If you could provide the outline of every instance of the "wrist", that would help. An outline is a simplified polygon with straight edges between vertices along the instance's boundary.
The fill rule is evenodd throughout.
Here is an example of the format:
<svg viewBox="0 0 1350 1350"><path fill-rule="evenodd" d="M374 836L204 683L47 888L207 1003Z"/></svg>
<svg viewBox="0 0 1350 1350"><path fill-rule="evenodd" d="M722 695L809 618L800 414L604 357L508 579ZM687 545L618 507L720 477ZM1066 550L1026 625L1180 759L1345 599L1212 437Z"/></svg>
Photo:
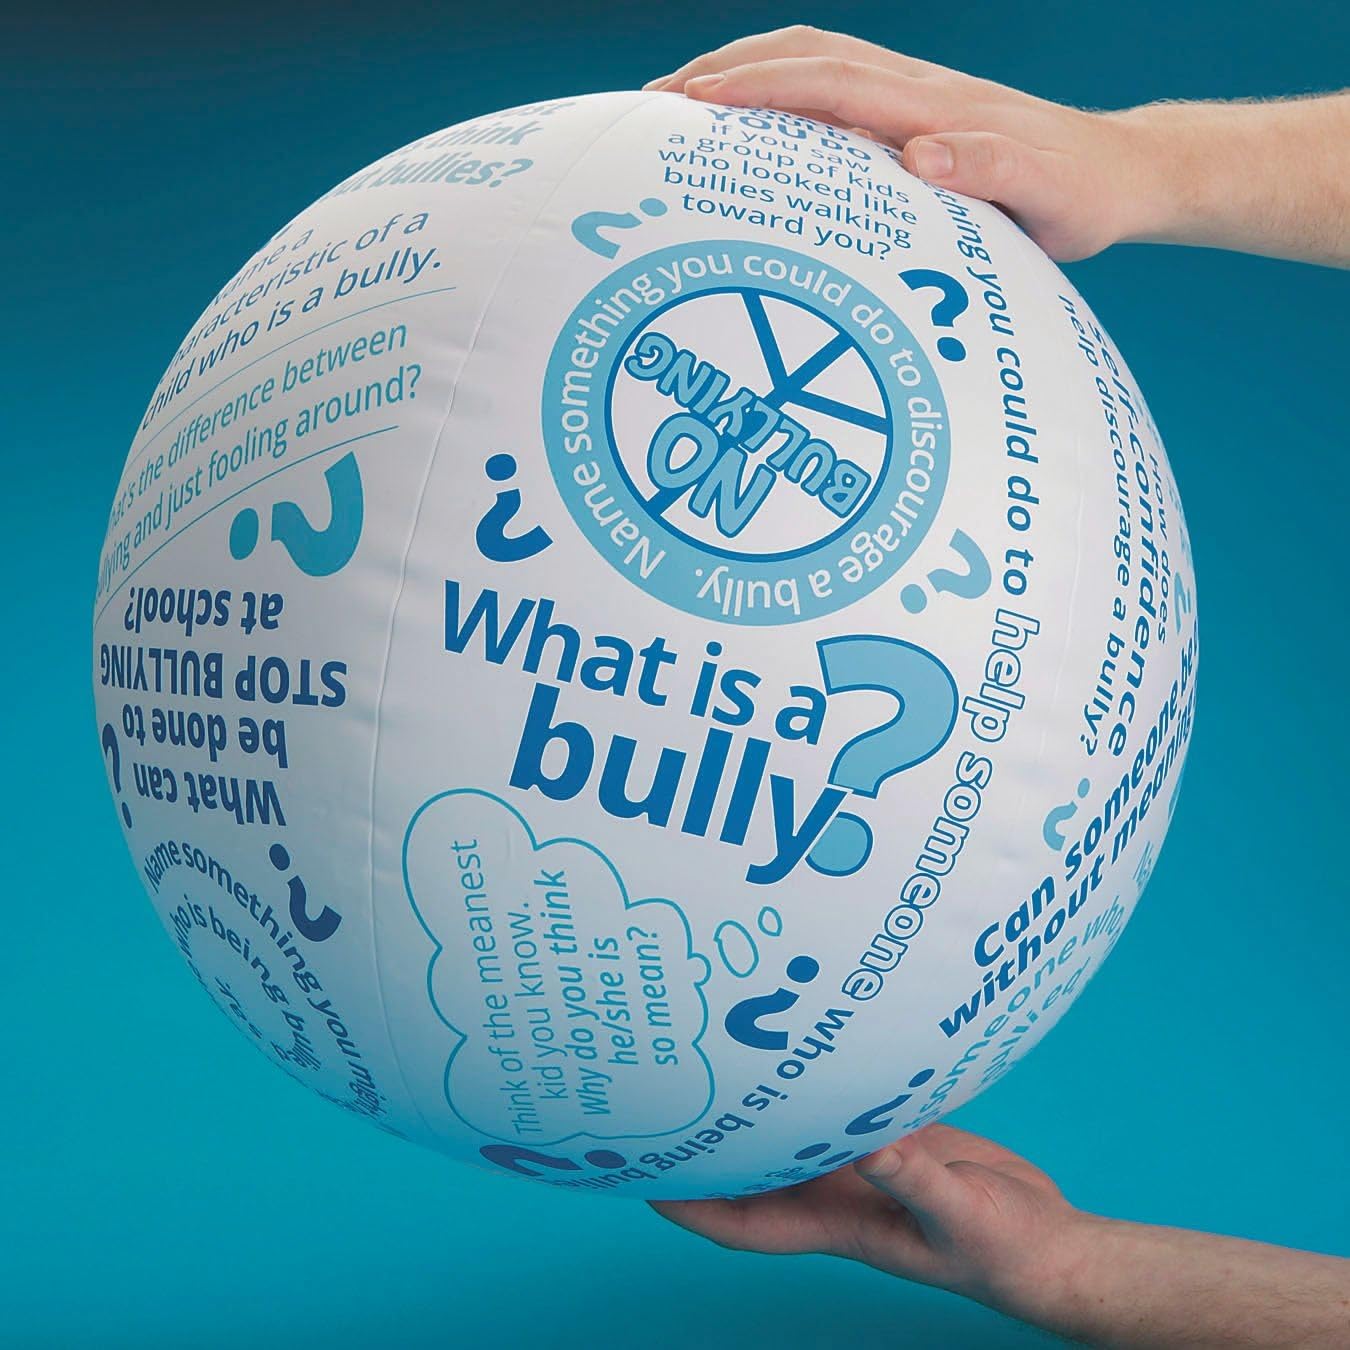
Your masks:
<svg viewBox="0 0 1350 1350"><path fill-rule="evenodd" d="M1202 147L1203 131L1188 114L1191 106L1176 104L1149 104L1105 115L1117 144L1118 158L1127 168L1120 178L1124 186L1120 205L1117 242L1192 242L1206 230L1213 163Z"/></svg>
<svg viewBox="0 0 1350 1350"><path fill-rule="evenodd" d="M975 1297L1006 1315L1068 1336L1083 1323L1085 1303L1109 1276L1110 1258L1117 1222L1067 1207L1052 1226L1027 1245L1016 1261L1004 1263Z"/></svg>
<svg viewBox="0 0 1350 1350"><path fill-rule="evenodd" d="M1151 104L1108 115L1132 164L1136 189L1125 209L1120 241L1189 244L1320 260L1337 260L1343 251L1344 230L1337 245L1336 230L1317 225L1321 215L1344 221L1344 206L1327 209L1324 200L1337 195L1340 202L1350 202L1328 147L1344 144L1350 126L1350 102L1333 98L1313 101Z"/></svg>

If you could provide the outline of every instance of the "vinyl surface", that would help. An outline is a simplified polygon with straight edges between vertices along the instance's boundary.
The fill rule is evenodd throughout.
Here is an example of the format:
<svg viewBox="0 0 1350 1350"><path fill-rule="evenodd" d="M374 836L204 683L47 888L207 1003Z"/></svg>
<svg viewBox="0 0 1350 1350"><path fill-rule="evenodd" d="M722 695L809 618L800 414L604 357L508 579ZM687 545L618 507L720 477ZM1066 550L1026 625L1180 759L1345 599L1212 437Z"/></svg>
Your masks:
<svg viewBox="0 0 1350 1350"><path fill-rule="evenodd" d="M90 607L108 504L148 386L214 288L278 224L355 166L438 126L525 99L640 82L733 33L724 15L690 9L681 21L504 8L471 17L393 6L379 14L237 9L176 29L152 12L62 11L31 22L7 58L5 176L20 189L5 223L6 535L14 565L6 588L10 965L5 990L10 1111L5 1114L5 1246L19 1255L1 1275L10 1344L365 1344L375 1339L588 1345L599 1335L651 1345L862 1344L1026 1343L1036 1337L959 1301L831 1262L733 1258L664 1226L643 1209L479 1175L372 1132L284 1081L197 994L145 902L118 835L87 688ZM1343 1058L1338 1027L1347 931L1338 847L1344 737L1338 674L1350 653L1338 614L1345 276L1284 263L1132 246L1069 269L1147 392L1185 499L1205 617L1203 691L1183 796L1151 887L1110 961L1063 1025L1015 1072L955 1118L1042 1163L1077 1203L1105 1212L1346 1253ZM1072 7L908 15L903 26L869 5L809 17L1059 98L1106 106L1158 97L1290 92L1334 85L1347 31L1333 6L1282 9L1141 6L1103 18ZM749 9L735 28L770 27L779 16Z"/></svg>

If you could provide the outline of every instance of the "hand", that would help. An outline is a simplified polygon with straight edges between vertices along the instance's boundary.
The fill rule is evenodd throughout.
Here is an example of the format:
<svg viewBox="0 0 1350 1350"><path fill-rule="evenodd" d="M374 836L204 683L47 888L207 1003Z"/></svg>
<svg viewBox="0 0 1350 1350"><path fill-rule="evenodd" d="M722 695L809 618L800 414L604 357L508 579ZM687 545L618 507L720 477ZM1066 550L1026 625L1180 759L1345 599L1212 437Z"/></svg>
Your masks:
<svg viewBox="0 0 1350 1350"><path fill-rule="evenodd" d="M1130 234L1142 220L1141 196L1149 183L1142 149L1121 122L1108 115L1069 108L843 35L798 26L735 41L646 86L723 104L777 108L802 113L861 132L903 150L903 164L910 172L935 184L1001 205L1053 257L1066 260L1085 257Z"/></svg>
<svg viewBox="0 0 1350 1350"><path fill-rule="evenodd" d="M646 86L724 105L779 108L852 129L901 151L904 168L930 183L1001 206L1054 259L1075 260L1127 239L1205 245L1345 266L1350 264L1350 94L1268 101L1156 104L1110 113L1068 107L841 34L796 26L735 41Z"/></svg>
<svg viewBox="0 0 1350 1350"><path fill-rule="evenodd" d="M848 1167L787 1189L733 1200L661 1202L652 1206L665 1217L726 1247L776 1254L824 1253L851 1258L900 1277L938 1286L993 1304L1030 1313L1030 1297L1070 1277L1074 1229L1083 1219L1044 1172L992 1141L945 1125L933 1124Z"/></svg>
<svg viewBox="0 0 1350 1350"><path fill-rule="evenodd" d="M776 1254L823 1253L855 1259L890 1274L951 1290L1060 1335L1109 1350L1213 1350L1267 1350L1294 1345L1304 1350L1343 1350L1350 1345L1350 1261L1220 1236L1105 1219L1073 1208L1045 1173L993 1142L942 1124L933 1124L843 1169L787 1189L738 1199L654 1203L653 1208L677 1224L729 1248Z"/></svg>

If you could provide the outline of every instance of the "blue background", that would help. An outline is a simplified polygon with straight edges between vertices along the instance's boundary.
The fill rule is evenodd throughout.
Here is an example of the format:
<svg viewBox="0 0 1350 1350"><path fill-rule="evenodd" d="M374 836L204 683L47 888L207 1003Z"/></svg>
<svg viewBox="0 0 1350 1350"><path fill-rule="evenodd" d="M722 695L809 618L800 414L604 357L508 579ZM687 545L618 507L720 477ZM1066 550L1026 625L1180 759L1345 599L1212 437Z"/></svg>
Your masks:
<svg viewBox="0 0 1350 1350"><path fill-rule="evenodd" d="M423 1345L721 1347L1022 1345L1044 1340L980 1308L837 1261L732 1256L665 1225L643 1207L487 1177L385 1137L300 1090L256 1054L196 989L142 897L108 798L88 690L90 603L109 496L152 385L202 304L265 236L341 176L420 134L501 105L641 82L736 34L807 18L1060 99L1103 107L1168 96L1271 95L1343 82L1350 21L1340 0L1248 4L895 4L614 6L491 4L266 5L76 7L56 1L4 20L0 33L3 538L9 563L3 584L4 1035L0 1159L0 1341L25 1346ZM1201 702L1185 790L1152 886L1111 961L1046 1045L957 1119L1041 1162L1076 1202L1102 1212L1347 1253L1346 959L1350 929L1342 867L1347 648L1340 548L1344 542L1347 274L1199 251L1128 247L1070 270L1132 364L1168 441L1195 538L1202 617Z"/></svg>

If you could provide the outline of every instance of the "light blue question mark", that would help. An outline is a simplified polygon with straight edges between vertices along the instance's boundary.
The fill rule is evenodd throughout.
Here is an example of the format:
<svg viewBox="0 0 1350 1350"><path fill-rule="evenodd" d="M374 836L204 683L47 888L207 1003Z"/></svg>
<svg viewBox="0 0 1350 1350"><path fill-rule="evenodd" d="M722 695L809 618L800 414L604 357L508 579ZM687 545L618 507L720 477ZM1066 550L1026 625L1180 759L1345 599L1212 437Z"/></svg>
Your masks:
<svg viewBox="0 0 1350 1350"><path fill-rule="evenodd" d="M988 590L991 580L991 571L983 550L963 531L958 529L953 532L950 545L967 565L964 573L940 568L928 573L927 577L935 594L950 593L966 599L976 598ZM899 592L902 604L909 613L917 614L927 606L928 598L922 586L910 583Z"/></svg>
<svg viewBox="0 0 1350 1350"><path fill-rule="evenodd" d="M311 576L328 576L340 570L352 557L361 537L364 515L363 487L358 464L353 453L349 452L324 472L330 500L330 523L322 529L314 528L295 501L274 502L271 512L270 538L282 544L300 571ZM238 561L249 557L258 543L260 525L257 512L252 508L243 508L234 518L228 535L231 555Z"/></svg>
<svg viewBox="0 0 1350 1350"><path fill-rule="evenodd" d="M586 248L604 258L613 258L619 251L619 243L600 234L602 228L626 230L639 226L642 222L639 216L630 212L622 213L599 211L593 211L579 215L572 221L571 230L573 237ZM640 212L649 217L658 217L666 213L667 205L658 198L644 198L638 205Z"/></svg>
<svg viewBox="0 0 1350 1350"><path fill-rule="evenodd" d="M1091 789L1091 782L1086 778L1080 778L1074 793L1077 800L1057 805L1047 812L1042 825L1042 837L1048 847L1057 851L1062 849L1066 841L1062 827L1077 813L1078 803L1087 797Z"/></svg>
<svg viewBox="0 0 1350 1350"><path fill-rule="evenodd" d="M874 689L893 695L898 709L887 721L853 738L839 752L830 771L830 783L875 799L883 782L892 776L929 758L946 742L955 723L959 698L956 683L944 663L925 649L899 639L872 635L851 635L822 640L817 646L827 694ZM861 817L839 811L806 857L809 865L825 875L844 876L858 872L870 855L873 841L871 829Z"/></svg>

